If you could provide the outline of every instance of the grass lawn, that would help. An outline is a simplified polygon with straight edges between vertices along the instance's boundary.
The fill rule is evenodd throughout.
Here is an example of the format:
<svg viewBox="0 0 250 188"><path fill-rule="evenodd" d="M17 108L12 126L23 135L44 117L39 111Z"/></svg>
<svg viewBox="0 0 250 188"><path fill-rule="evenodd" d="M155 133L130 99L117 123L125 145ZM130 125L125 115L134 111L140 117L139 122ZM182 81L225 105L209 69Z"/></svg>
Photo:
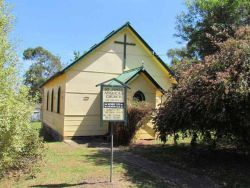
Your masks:
<svg viewBox="0 0 250 188"><path fill-rule="evenodd" d="M9 187L68 187L72 186L81 187L113 187L109 182L109 155L100 154L96 148L78 147L73 147L63 142L47 142L46 145L47 149L46 152L46 156L43 163L40 168L39 172L36 173L36 177L32 178L28 175L24 175L17 180L11 179L4 179L0 181L0 187L8 188ZM122 163L115 162L114 167L114 187L168 187L164 183L150 176L149 174ZM34 129L40 130L40 123L33 123Z"/></svg>
<svg viewBox="0 0 250 188"><path fill-rule="evenodd" d="M250 156L240 154L228 149L219 149L211 151L206 147L201 145L193 152L191 152L191 148L189 144L188 140L181 140L178 145L174 145L172 140L171 140L164 146L158 141L150 145L145 146L141 145L136 145L129 150L144 157L150 160L173 166L178 168L183 169L192 173L206 175L214 180L223 187L250 187Z"/></svg>
<svg viewBox="0 0 250 188"><path fill-rule="evenodd" d="M96 187L168 187L168 185L137 168L125 164L117 161L115 155L114 172L114 185L109 184L109 153L100 152L97 148L90 148L82 146L78 147L74 147L62 142L45 142L47 148L44 161L40 167L38 172L35 173L35 178L27 174L22 176L18 179L6 179L0 180L0 187L8 188L9 187ZM192 173L206 175L213 179L223 187L250 187L250 157L242 154L236 153L230 150L223 149L219 149L212 151L203 146L198 146L194 153L189 146L190 139L180 141L178 145L173 145L173 140L169 140L163 148L160 141L144 142L143 144L151 143L147 145L135 145L129 148L129 150L150 160L176 167L188 171ZM32 126L39 132L41 123L33 123Z"/></svg>

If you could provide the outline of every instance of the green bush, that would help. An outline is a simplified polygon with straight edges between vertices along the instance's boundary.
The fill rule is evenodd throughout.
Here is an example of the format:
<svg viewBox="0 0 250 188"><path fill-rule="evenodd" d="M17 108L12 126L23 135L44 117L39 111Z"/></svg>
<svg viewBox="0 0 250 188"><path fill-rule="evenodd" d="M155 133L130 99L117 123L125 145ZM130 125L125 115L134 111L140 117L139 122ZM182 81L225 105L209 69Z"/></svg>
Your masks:
<svg viewBox="0 0 250 188"><path fill-rule="evenodd" d="M4 4L3 0L0 0L0 177L2 177L7 171L24 169L27 167L40 157L41 157L43 145L37 132L31 127L30 122L31 115L34 105L31 99L28 98L28 89L19 82L17 64L18 61L12 46L9 42L8 36L11 26L11 15L9 14L8 7Z"/></svg>
<svg viewBox="0 0 250 188"><path fill-rule="evenodd" d="M125 125L122 123L115 123L114 128L114 140L115 144L120 145L129 145L133 140L137 130L145 123L150 120L152 112L152 108L148 103L142 102L134 102L128 105L128 111L127 124Z"/></svg>
<svg viewBox="0 0 250 188"><path fill-rule="evenodd" d="M199 63L189 65L181 71L177 86L169 94L168 100L164 104L159 110L154 120L156 132L159 132L160 138L164 143L169 136L181 132L183 137L191 136L193 145L200 137L205 143L214 144L218 141L226 141L238 145L250 146L250 57L250 27L241 27L236 33L235 38L231 38L224 42L219 44L220 50L215 54L205 57L205 60Z"/></svg>
<svg viewBox="0 0 250 188"><path fill-rule="evenodd" d="M39 137L39 133L31 126L30 121L31 114L32 110L32 105L28 99L27 101L28 94L28 90L24 88L20 88L18 92L9 91L8 96L0 99L0 162L0 177L5 172L11 169L18 170L27 167L31 164L36 160L42 156L42 152L43 144ZM0 96L3 96L3 94L0 90Z"/></svg>

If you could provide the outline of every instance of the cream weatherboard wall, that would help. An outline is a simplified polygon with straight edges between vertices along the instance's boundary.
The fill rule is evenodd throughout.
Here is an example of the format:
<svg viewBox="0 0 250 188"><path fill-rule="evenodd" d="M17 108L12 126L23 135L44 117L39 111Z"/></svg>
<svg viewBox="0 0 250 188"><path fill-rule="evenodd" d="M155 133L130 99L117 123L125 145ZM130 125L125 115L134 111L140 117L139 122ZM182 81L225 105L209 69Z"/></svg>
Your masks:
<svg viewBox="0 0 250 188"><path fill-rule="evenodd" d="M150 104L153 108L156 108L156 93L158 89L155 86L145 75L146 74L142 73L141 74L134 78L128 85L130 88L127 93L128 100L128 104L132 102L133 101L133 97L134 95L137 91L141 91L145 96L145 101Z"/></svg>
<svg viewBox="0 0 250 188"><path fill-rule="evenodd" d="M100 83L115 77L122 73L122 64L121 57L118 55L114 56L113 53L116 53L116 49L114 45L112 45L112 41L109 41L83 59L70 69L66 74L66 100L65 104L66 110L65 109L64 132L64 136L86 136L103 135L107 133L108 129L108 125L100 126L100 87L95 86ZM112 53L105 53L108 51Z"/></svg>
<svg viewBox="0 0 250 188"><path fill-rule="evenodd" d="M140 91L145 95L145 99L147 103L150 103L153 108L157 108L158 106L157 100L156 99L156 95L159 90L156 87L146 76L144 73L141 73L141 74L133 79L129 85L128 86L132 89L128 89L128 104L132 102L133 102L133 97L135 93L135 92ZM153 125L151 121L150 121L146 123L136 132L135 139L154 139L155 137L155 132L153 129ZM162 95L162 93L161 93L157 95Z"/></svg>
<svg viewBox="0 0 250 188"><path fill-rule="evenodd" d="M57 77L48 83L43 87L43 93L42 112L42 120L45 125L56 131L59 135L63 137L64 133L64 121L65 101L65 75L60 75L62 76ZM60 109L58 114L57 112L57 104L58 90L59 86L61 91L60 98ZM51 111L52 89L54 91L53 104L53 111ZM49 99L47 98L47 94L49 91ZM47 103L48 105L48 110L47 107Z"/></svg>
<svg viewBox="0 0 250 188"><path fill-rule="evenodd" d="M165 68L162 64L159 63L159 62L154 56L145 46L128 28L126 31L123 31L127 34L127 38L128 42L132 42L136 43L136 46L131 46L127 48L127 52L128 56L127 59L126 68L127 70L135 68L143 65L148 72L165 91L169 90L172 86L172 84L177 82L175 80L171 78L170 74ZM122 40L122 33L118 38L120 38L116 40ZM122 45L119 46L119 51L122 51Z"/></svg>
<svg viewBox="0 0 250 188"><path fill-rule="evenodd" d="M43 106L46 105L46 94L48 90L51 91L55 87L54 96L57 97L56 92L58 87L61 86L61 113L51 112L43 107L43 122L59 133L64 137L104 135L108 132L108 125L100 126L100 87L96 87L96 85L112 78L114 78L123 73L123 46L114 42L117 41L123 41L125 33L127 36L128 42L135 43L135 46L127 46L127 57L126 70L132 69L143 65L146 70L164 90L168 90L171 86L173 82L168 72L165 68L152 54L129 28L126 27L114 35L91 52L68 69L60 76L55 78L48 82L43 86L44 98ZM145 94L146 102L150 102L153 107L157 107L160 102L161 102L162 94L142 72L141 74L129 82L130 90L128 90L128 101L131 101L135 92L139 90ZM54 105L56 105L56 99L54 99Z"/></svg>

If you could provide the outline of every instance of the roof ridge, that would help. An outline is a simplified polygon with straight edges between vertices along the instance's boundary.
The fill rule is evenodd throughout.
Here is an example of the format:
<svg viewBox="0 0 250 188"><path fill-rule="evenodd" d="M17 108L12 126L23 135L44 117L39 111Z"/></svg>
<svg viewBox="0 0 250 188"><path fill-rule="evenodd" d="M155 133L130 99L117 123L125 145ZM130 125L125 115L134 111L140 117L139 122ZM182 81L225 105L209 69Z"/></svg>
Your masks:
<svg viewBox="0 0 250 188"><path fill-rule="evenodd" d="M130 69L126 71L125 71L122 73L120 74L127 73L133 71L137 69L143 69L143 67L141 66L139 67L135 67L137 68Z"/></svg>
<svg viewBox="0 0 250 188"><path fill-rule="evenodd" d="M132 24L128 21L124 24L128 26Z"/></svg>

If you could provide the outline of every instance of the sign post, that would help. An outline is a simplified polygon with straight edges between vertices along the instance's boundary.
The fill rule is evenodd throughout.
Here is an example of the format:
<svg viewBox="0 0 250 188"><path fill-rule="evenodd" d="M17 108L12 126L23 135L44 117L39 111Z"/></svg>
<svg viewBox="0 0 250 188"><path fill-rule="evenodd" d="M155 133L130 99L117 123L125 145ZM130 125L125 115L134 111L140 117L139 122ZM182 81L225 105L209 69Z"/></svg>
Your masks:
<svg viewBox="0 0 250 188"><path fill-rule="evenodd" d="M110 126L111 131L110 129L111 139L111 153L110 168L110 182L112 182L113 170L113 123L110 123L111 128Z"/></svg>
<svg viewBox="0 0 250 188"><path fill-rule="evenodd" d="M113 130L114 122L124 122L126 125L127 119L127 106L126 93L128 86L116 79L112 79L100 84L101 88L101 125L103 125L103 122L109 122L110 128L110 133L111 143L110 148L111 146L110 167L110 182L114 181L113 180ZM104 84L108 82L115 82L119 84L115 85Z"/></svg>

